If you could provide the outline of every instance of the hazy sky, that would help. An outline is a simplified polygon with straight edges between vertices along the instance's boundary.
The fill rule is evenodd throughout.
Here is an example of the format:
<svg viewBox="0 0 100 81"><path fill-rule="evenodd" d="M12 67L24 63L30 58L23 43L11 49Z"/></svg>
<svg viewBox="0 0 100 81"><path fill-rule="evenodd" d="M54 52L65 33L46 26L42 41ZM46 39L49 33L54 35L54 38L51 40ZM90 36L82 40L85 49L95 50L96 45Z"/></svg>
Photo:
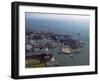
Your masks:
<svg viewBox="0 0 100 81"><path fill-rule="evenodd" d="M68 19L66 20L70 19L74 21L74 20L77 21L84 21L84 22L88 20L89 20L89 15L76 15L62 14L61 15L55 14L48 14L34 13L26 12L26 18L30 18L33 19L31 18L36 19L42 19L46 20L44 19L57 20L64 20Z"/></svg>

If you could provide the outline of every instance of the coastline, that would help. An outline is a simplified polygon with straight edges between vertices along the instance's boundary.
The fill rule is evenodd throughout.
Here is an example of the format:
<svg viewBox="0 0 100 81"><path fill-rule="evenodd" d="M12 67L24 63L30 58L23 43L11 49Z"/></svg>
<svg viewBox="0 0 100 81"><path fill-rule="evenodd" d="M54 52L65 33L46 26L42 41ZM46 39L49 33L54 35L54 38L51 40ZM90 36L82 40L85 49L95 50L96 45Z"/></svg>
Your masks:
<svg viewBox="0 0 100 81"><path fill-rule="evenodd" d="M67 54L76 53L80 53L82 50L81 46L82 47L80 40L76 39L74 39L69 35L58 35L54 33L43 31L34 30L33 32L26 32L26 46L25 44L26 48L25 46L26 52L26 57L25 55L26 59L26 68L35 67L47 67L58 66L60 65L59 62L58 63L54 56L54 55L53 51L52 53L48 50L51 49L55 49L53 48L60 49L58 50L62 53L60 54Z"/></svg>

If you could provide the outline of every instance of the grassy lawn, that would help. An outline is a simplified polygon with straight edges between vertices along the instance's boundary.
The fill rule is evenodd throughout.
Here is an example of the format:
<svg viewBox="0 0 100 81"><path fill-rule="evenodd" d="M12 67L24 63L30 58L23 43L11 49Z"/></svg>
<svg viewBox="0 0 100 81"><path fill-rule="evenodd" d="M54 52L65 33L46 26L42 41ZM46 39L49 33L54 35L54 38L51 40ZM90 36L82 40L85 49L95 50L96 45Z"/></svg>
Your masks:
<svg viewBox="0 0 100 81"><path fill-rule="evenodd" d="M28 59L26 60L25 61L25 67L28 68L32 68L41 67L45 67L45 63L41 63L40 60L34 59Z"/></svg>

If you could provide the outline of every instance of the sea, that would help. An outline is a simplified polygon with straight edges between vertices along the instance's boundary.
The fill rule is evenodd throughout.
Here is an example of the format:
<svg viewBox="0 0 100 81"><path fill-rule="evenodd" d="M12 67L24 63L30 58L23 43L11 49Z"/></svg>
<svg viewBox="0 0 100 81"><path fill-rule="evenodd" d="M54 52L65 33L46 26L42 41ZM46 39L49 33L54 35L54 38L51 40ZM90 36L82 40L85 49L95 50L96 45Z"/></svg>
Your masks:
<svg viewBox="0 0 100 81"><path fill-rule="evenodd" d="M26 32L32 31L33 30L37 30L51 32L58 34L66 35L70 35L73 39L77 39L81 41L82 42L84 42L84 45L82 49L82 52L78 53L72 53L68 55L69 54L58 54L59 50L57 49L50 49L51 53L55 55L54 56L55 60L59 63L60 66L76 66L85 65L89 65L89 55L90 57L89 50L89 24L90 22L89 15L83 15L85 14L80 15L70 14L72 15L68 14L55 14L39 13L26 12L25 15L25 22Z"/></svg>

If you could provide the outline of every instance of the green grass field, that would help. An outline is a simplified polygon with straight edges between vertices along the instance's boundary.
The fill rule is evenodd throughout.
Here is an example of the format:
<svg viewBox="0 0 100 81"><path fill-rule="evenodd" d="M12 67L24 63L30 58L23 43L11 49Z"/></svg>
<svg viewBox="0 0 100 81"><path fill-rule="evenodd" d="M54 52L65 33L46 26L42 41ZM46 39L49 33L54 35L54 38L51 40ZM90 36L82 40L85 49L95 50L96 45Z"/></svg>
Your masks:
<svg viewBox="0 0 100 81"><path fill-rule="evenodd" d="M41 63L40 60L34 59L26 59L25 62L25 67L28 68L36 68L41 67L45 67L45 63Z"/></svg>

